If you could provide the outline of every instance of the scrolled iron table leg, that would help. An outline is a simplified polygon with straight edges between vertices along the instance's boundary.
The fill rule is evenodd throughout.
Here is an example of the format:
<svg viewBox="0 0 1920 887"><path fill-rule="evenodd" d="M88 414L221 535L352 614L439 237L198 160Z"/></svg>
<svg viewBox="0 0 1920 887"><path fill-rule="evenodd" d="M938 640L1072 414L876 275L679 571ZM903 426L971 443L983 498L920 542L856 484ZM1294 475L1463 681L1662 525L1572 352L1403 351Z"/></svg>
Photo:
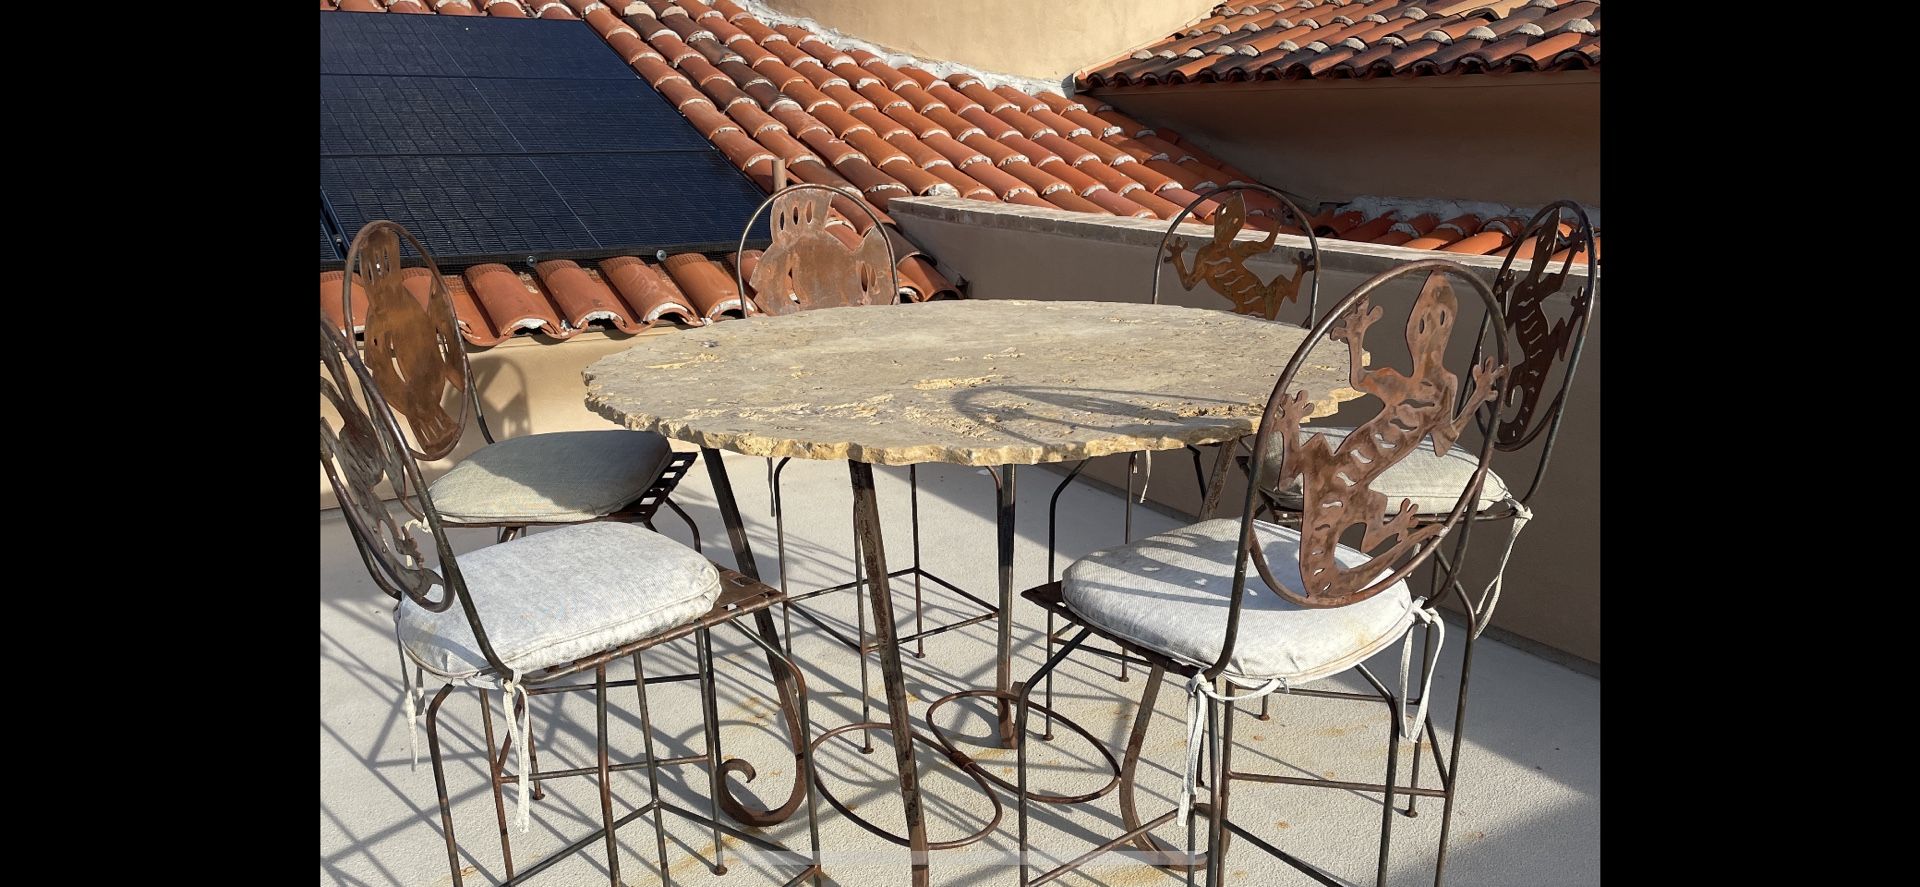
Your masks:
<svg viewBox="0 0 1920 887"><path fill-rule="evenodd" d="M703 448L701 453L708 470L717 505L730 540L739 572L757 581L760 577L721 453L713 448ZM731 818L746 825L764 827L783 822L797 812L804 799L807 783L797 775L789 797L778 808L764 809L751 806L734 796L731 781L721 780L725 789L718 798L719 806ZM801 726L793 681L773 654L768 652L767 661L779 692L779 703L795 758L795 774L803 773L807 750L807 739ZM781 639L770 609L762 609L754 614L755 627L760 637L778 649ZM758 775L756 769L747 761L737 758L725 758L721 768L724 772L739 773L748 783Z"/></svg>

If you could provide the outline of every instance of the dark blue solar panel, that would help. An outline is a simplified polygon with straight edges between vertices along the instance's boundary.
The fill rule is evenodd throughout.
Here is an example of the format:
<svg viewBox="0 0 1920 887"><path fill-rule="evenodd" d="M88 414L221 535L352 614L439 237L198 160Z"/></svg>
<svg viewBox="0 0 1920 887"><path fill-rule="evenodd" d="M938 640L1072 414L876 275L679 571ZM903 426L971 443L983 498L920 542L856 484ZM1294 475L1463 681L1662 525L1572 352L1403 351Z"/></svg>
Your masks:
<svg viewBox="0 0 1920 887"><path fill-rule="evenodd" d="M320 222L320 260L323 265L332 262L338 262L343 258L336 246L324 216Z"/></svg>
<svg viewBox="0 0 1920 887"><path fill-rule="evenodd" d="M625 80L527 80L481 79L471 81L527 153L634 151L712 151L708 141L645 81L631 76Z"/></svg>
<svg viewBox="0 0 1920 887"><path fill-rule="evenodd" d="M355 232L370 220L391 219L410 229L437 258L499 259L593 248L599 245L534 164L534 159L522 156L430 156L424 157L322 158L321 185L344 232Z"/></svg>
<svg viewBox="0 0 1920 887"><path fill-rule="evenodd" d="M477 153L523 153L523 148L504 125L474 82L463 78L323 75L321 79L321 117L320 150L321 156Z"/></svg>
<svg viewBox="0 0 1920 887"><path fill-rule="evenodd" d="M584 23L466 17L321 14L321 183L324 217L347 239L370 219L390 218L408 227L447 266L538 258L592 258L631 253L731 250L743 222L765 196ZM751 242L765 243L766 222L762 219Z"/></svg>
<svg viewBox="0 0 1920 887"><path fill-rule="evenodd" d="M605 244L630 244L644 248L733 249L746 220L766 197L750 184L744 189L707 189L703 184L739 174L723 156L710 152L586 154L536 157L535 163L584 224ZM756 223L755 240L768 237L765 215ZM661 236L672 231L672 239Z"/></svg>
<svg viewBox="0 0 1920 887"><path fill-rule="evenodd" d="M589 26L582 21L518 20L492 17L323 15L321 19L321 74L443 76L630 80L635 75Z"/></svg>

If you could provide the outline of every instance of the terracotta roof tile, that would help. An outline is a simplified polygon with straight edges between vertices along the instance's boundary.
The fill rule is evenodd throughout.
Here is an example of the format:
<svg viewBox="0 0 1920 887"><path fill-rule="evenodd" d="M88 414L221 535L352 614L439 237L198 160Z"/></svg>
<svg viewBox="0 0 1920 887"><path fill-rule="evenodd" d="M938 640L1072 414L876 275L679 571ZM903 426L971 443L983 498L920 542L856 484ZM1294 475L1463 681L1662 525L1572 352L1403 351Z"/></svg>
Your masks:
<svg viewBox="0 0 1920 887"><path fill-rule="evenodd" d="M1599 0L1487 0L1483 2L1357 2L1353 0L1294 0L1260 5L1220 4L1209 18L1144 47L1097 64L1075 76L1081 89L1266 79L1314 79L1599 68Z"/></svg>

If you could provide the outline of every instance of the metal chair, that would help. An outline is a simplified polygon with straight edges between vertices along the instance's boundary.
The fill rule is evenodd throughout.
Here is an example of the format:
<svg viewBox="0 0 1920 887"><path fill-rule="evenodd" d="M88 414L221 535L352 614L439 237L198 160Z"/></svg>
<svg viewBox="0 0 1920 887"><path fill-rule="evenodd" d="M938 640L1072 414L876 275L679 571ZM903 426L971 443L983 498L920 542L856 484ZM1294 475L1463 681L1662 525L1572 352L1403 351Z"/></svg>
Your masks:
<svg viewBox="0 0 1920 887"><path fill-rule="evenodd" d="M843 192L826 185L802 183L783 188L765 201L747 221L736 250L736 287L744 294L750 282L760 313L776 316L807 310L893 303L898 292L895 250L878 216L864 201L843 201L867 214L871 227L852 244L845 243L829 224L831 208ZM899 642L915 642L914 656L925 658L924 638L982 622L997 614L996 606L922 568L921 557L917 466L908 466L913 560L910 565L890 573L889 578L913 578L915 630L899 637ZM826 593L866 587L859 535L854 533L854 578L851 582L789 595L784 611L791 634L791 612L797 612L837 640L860 653L861 723L870 722L870 655L876 647L869 639L866 608L856 603L856 637L850 637L798 604ZM933 582L981 607L983 613L930 629L924 625L923 581ZM791 458L768 459L768 472L781 591L788 595L781 477ZM771 207L771 243L742 280L747 266L746 243L755 221ZM861 752L870 753L873 749L868 732L862 728ZM1007 493L997 472L992 476L1004 499Z"/></svg>
<svg viewBox="0 0 1920 887"><path fill-rule="evenodd" d="M1412 595L1406 579L1466 517L1485 480L1494 441L1482 441L1461 496L1437 523L1418 522L1410 500L1395 501L1376 487L1383 473L1427 449L1444 458L1478 415L1490 419L1507 390L1507 341L1496 338L1494 358L1476 358L1468 380L1447 369L1443 360L1459 309L1451 280L1470 285L1497 323L1505 324L1492 291L1469 270L1448 260L1428 260L1401 266L1362 283L1317 323L1278 379L1252 443L1258 459L1240 520L1211 520L1089 555L1069 567L1063 580L1028 590L1025 596L1080 629L1022 686L1017 718L1023 732L1036 685L1095 633L1151 668L1121 765L1120 808L1126 831L1035 880L1028 857L1027 746L1017 753L1021 885L1052 880L1106 850L1133 842L1157 865L1192 875L1203 866L1209 887L1223 883L1229 831L1323 884L1347 883L1247 831L1228 817L1232 782L1326 782L1233 770L1232 717L1238 702L1278 691L1322 695L1297 686L1354 668L1390 708L1398 740L1418 738L1428 692L1410 719L1405 708L1412 638L1418 622L1438 631L1438 614ZM1161 684L1168 671L1186 678L1190 700L1186 779L1177 808L1143 822L1134 805L1135 772ZM1294 376L1328 337L1348 346L1352 387L1380 402L1378 415L1342 439L1300 428L1310 406L1303 394L1289 394ZM1425 278L1405 324L1411 371L1366 367L1362 356L1366 332L1384 313L1372 300L1388 283ZM1300 482L1307 517L1296 529L1258 520L1264 489ZM1348 790L1384 792L1377 882L1386 882L1400 741L1393 741L1384 784L1342 783ZM1193 807L1204 735L1209 765L1206 856L1196 856ZM1376 678L1363 662L1398 641L1403 642L1399 693ZM1175 819L1185 821L1188 843L1184 853L1158 842L1150 830ZM1438 650L1438 635L1430 635L1428 669Z"/></svg>
<svg viewBox="0 0 1920 887"><path fill-rule="evenodd" d="M689 525L696 550L701 545L698 526L669 496L695 460L694 453L676 453L661 434L620 429L536 433L496 441L483 410L450 295L433 258L411 232L390 220L375 220L360 229L349 248L343 278L342 317L352 324L355 283L363 286L367 303L363 351L386 400L406 422L408 448L418 460L445 459L460 445L470 411L487 445L460 461L431 484L428 491L449 527L498 529L498 541L506 542L533 525L560 525L599 521L637 522L651 529L655 512L664 504ZM422 267L403 268L400 247L402 238L420 259Z"/></svg>
<svg viewBox="0 0 1920 887"><path fill-rule="evenodd" d="M1282 192L1261 184L1235 184L1203 190L1173 218L1155 250L1150 303L1160 304L1162 265L1171 265L1182 288L1190 292L1202 282L1231 303L1233 312L1275 320L1286 303L1298 301L1303 284L1306 290L1304 326L1312 326L1318 303L1321 255L1310 217ZM1289 222L1305 232L1309 249L1294 253L1294 270L1290 276L1280 276L1263 283L1246 265L1247 260L1276 252L1281 225ZM1275 219L1264 241L1238 241L1249 217L1243 192L1258 192L1272 199L1285 214ZM1212 240L1195 248L1191 269L1182 258L1189 245L1177 232L1186 218L1207 203L1214 204ZM1050 500L1048 515L1048 580L1055 580L1058 506L1060 497L1088 464L1083 460L1073 467L1056 488ZM1122 543L1132 542L1132 511L1136 502L1133 483L1142 454L1127 454L1127 484L1124 497ZM1200 448L1188 445L1200 494L1205 499L1211 491ZM1129 681L1127 658L1117 652L1088 648L1088 652L1119 661L1118 681ZM1045 690L1046 709L1043 739L1052 740L1052 688L1050 680ZM1048 656L1059 639L1050 614L1046 642ZM1149 453L1145 459L1147 476L1139 497L1143 502L1153 463ZM1231 195L1222 202L1214 199L1221 194Z"/></svg>
<svg viewBox="0 0 1920 887"><path fill-rule="evenodd" d="M1479 428L1499 453L1519 452L1537 444L1540 452L1530 479L1523 488L1490 471L1449 558L1445 551L1436 554L1429 596L1435 600L1452 590L1468 621L1451 750L1443 759L1435 725L1425 725L1434 751L1439 788L1420 788L1422 746L1416 742L1410 786L1399 790L1408 795L1407 816L1417 815L1417 799L1425 795L1444 799L1435 884L1442 884L1463 743L1465 716L1475 643L1490 623L1504 584L1504 572L1520 533L1534 515L1529 504L1540 489L1565 411L1569 392L1597 302L1598 265L1595 232L1581 206L1562 199L1540 209L1509 245L1491 288L1501 312L1483 317L1475 352L1476 362L1485 350L1489 330L1495 328L1520 351L1498 412ZM1464 460L1430 458L1416 454L1380 477L1374 488L1391 499L1408 498L1414 503L1416 523L1439 526L1447 520L1447 507L1469 483L1472 465ZM1509 526L1508 538L1492 579L1474 599L1456 575L1475 524L1505 521ZM1298 488L1268 489L1264 511L1281 524L1299 524L1302 501ZM1548 299L1566 287L1571 267L1577 261L1586 263L1586 279L1567 296L1565 309L1549 312ZM1345 437L1347 429L1325 428L1329 438ZM1557 376L1557 387L1549 400L1546 392Z"/></svg>
<svg viewBox="0 0 1920 887"><path fill-rule="evenodd" d="M421 669L446 683L426 706L427 736L453 885L464 883L442 758L438 719L442 705L457 684L476 688L507 885L522 883L567 855L604 839L610 883L621 885L616 829L651 813L663 884L669 881L662 812L670 812L713 829L715 873L725 873L722 833L765 850L785 849L720 821L724 771L745 768L744 762L721 759L710 631L720 625L732 625L764 649L778 676L793 681L791 729L810 740L805 679L780 649L779 639L748 631L736 621L780 602L779 591L709 561L668 538L626 523L603 522L575 525L501 543L455 558L443 522L376 378L396 367L371 372L346 337L321 314L322 404L319 456L363 561L379 587L398 602L394 614L403 671L403 696L410 732L416 720L416 691L407 676ZM515 874L503 786L518 781L520 830L528 827L528 782L586 775L597 777L602 828ZM529 696L586 691L594 692L598 760L593 767L542 771L529 757ZM663 681L699 680L706 743L705 754L663 759L654 752L647 688ZM626 686L636 688L646 757L633 763L609 761L607 690ZM711 808L705 816L674 804L659 795L659 767L703 763L709 771ZM641 661L643 651L691 635L697 643L700 674L648 676ZM651 800L615 819L611 793L612 772L645 768ZM505 743L496 758L490 693L494 689L519 702ZM822 872L815 807L809 790L810 863L786 884L812 879L818 886ZM811 742L801 743L796 762L800 786L812 785ZM635 678L610 682L608 664L631 656ZM518 775L506 771L510 750L522 749ZM591 683L561 683L561 678L588 673ZM397 509L382 500L383 485L397 497ZM416 534L430 537L431 563Z"/></svg>

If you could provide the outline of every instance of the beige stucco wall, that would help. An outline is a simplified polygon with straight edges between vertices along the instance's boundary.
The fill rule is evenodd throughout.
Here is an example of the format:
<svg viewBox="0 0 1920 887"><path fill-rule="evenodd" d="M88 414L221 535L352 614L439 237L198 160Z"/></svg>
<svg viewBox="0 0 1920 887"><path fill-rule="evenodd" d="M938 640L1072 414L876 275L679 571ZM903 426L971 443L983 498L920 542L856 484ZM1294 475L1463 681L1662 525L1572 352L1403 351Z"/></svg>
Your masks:
<svg viewBox="0 0 1920 887"><path fill-rule="evenodd" d="M470 359L492 433L502 439L538 432L609 429L617 426L585 408L582 370L596 359L629 347L637 337L596 331L581 333L562 345L528 337L512 338L493 348L472 350ZM448 459L421 465L429 482L484 444L472 422L460 446ZM323 470L319 476L321 509L334 508L337 504ZM655 335L673 332L673 326L650 329L640 335ZM322 413L332 417L331 407L322 398Z"/></svg>
<svg viewBox="0 0 1920 887"><path fill-rule="evenodd" d="M1149 268L1165 224L943 198L896 199L888 209L909 237L941 260L941 271L965 276L970 297L1070 300L1148 301L1151 285ZM1525 531L1511 563L1495 626L1589 661L1600 662L1600 438L1601 322L1590 333L1549 474L1533 504L1537 516ZM1435 257L1433 252L1367 245L1340 246L1323 241L1322 311L1372 275L1402 262ZM1149 499L1187 513L1199 504L1191 459L1183 450L1155 456ZM1476 529L1467 574L1484 582L1504 542L1505 523ZM1462 316L1455 329L1450 366L1465 366L1482 314L1471 294L1460 288ZM1170 269L1161 280L1163 303L1224 309L1225 300L1204 287L1184 292ZM1537 449L1515 454L1496 454L1495 470L1519 483L1531 478ZM1377 331L1367 342L1377 362L1405 364L1405 342ZM1098 460L1086 473L1118 487L1125 484L1125 456ZM1328 423L1351 426L1372 417L1378 402L1357 401ZM1460 257L1490 280L1499 263L1486 257ZM1236 473L1225 503L1244 503L1245 484ZM1250 267L1265 280L1282 270L1278 264L1255 262ZM1390 289L1381 297L1404 306L1417 283L1398 293ZM1304 309L1289 309L1283 317L1304 318ZM1283 238L1282 244L1304 246L1304 238ZM1196 227L1190 238L1205 237L1208 229ZM1424 571L1415 587L1426 588Z"/></svg>
<svg viewBox="0 0 1920 887"><path fill-rule="evenodd" d="M1161 38L1211 10L1215 0L972 0L968 2L845 0L768 0L763 5L783 14L809 18L852 37L930 60L949 60L988 72L1059 81L1081 68L1103 61L1120 52Z"/></svg>
<svg viewBox="0 0 1920 887"><path fill-rule="evenodd" d="M1600 204L1600 74L1596 71L1561 72L1349 81L1313 81L1116 89L1091 93L1141 120L1169 127L1267 183L1316 200L1345 200L1361 195L1465 199L1535 206L1566 197L1594 207Z"/></svg>

